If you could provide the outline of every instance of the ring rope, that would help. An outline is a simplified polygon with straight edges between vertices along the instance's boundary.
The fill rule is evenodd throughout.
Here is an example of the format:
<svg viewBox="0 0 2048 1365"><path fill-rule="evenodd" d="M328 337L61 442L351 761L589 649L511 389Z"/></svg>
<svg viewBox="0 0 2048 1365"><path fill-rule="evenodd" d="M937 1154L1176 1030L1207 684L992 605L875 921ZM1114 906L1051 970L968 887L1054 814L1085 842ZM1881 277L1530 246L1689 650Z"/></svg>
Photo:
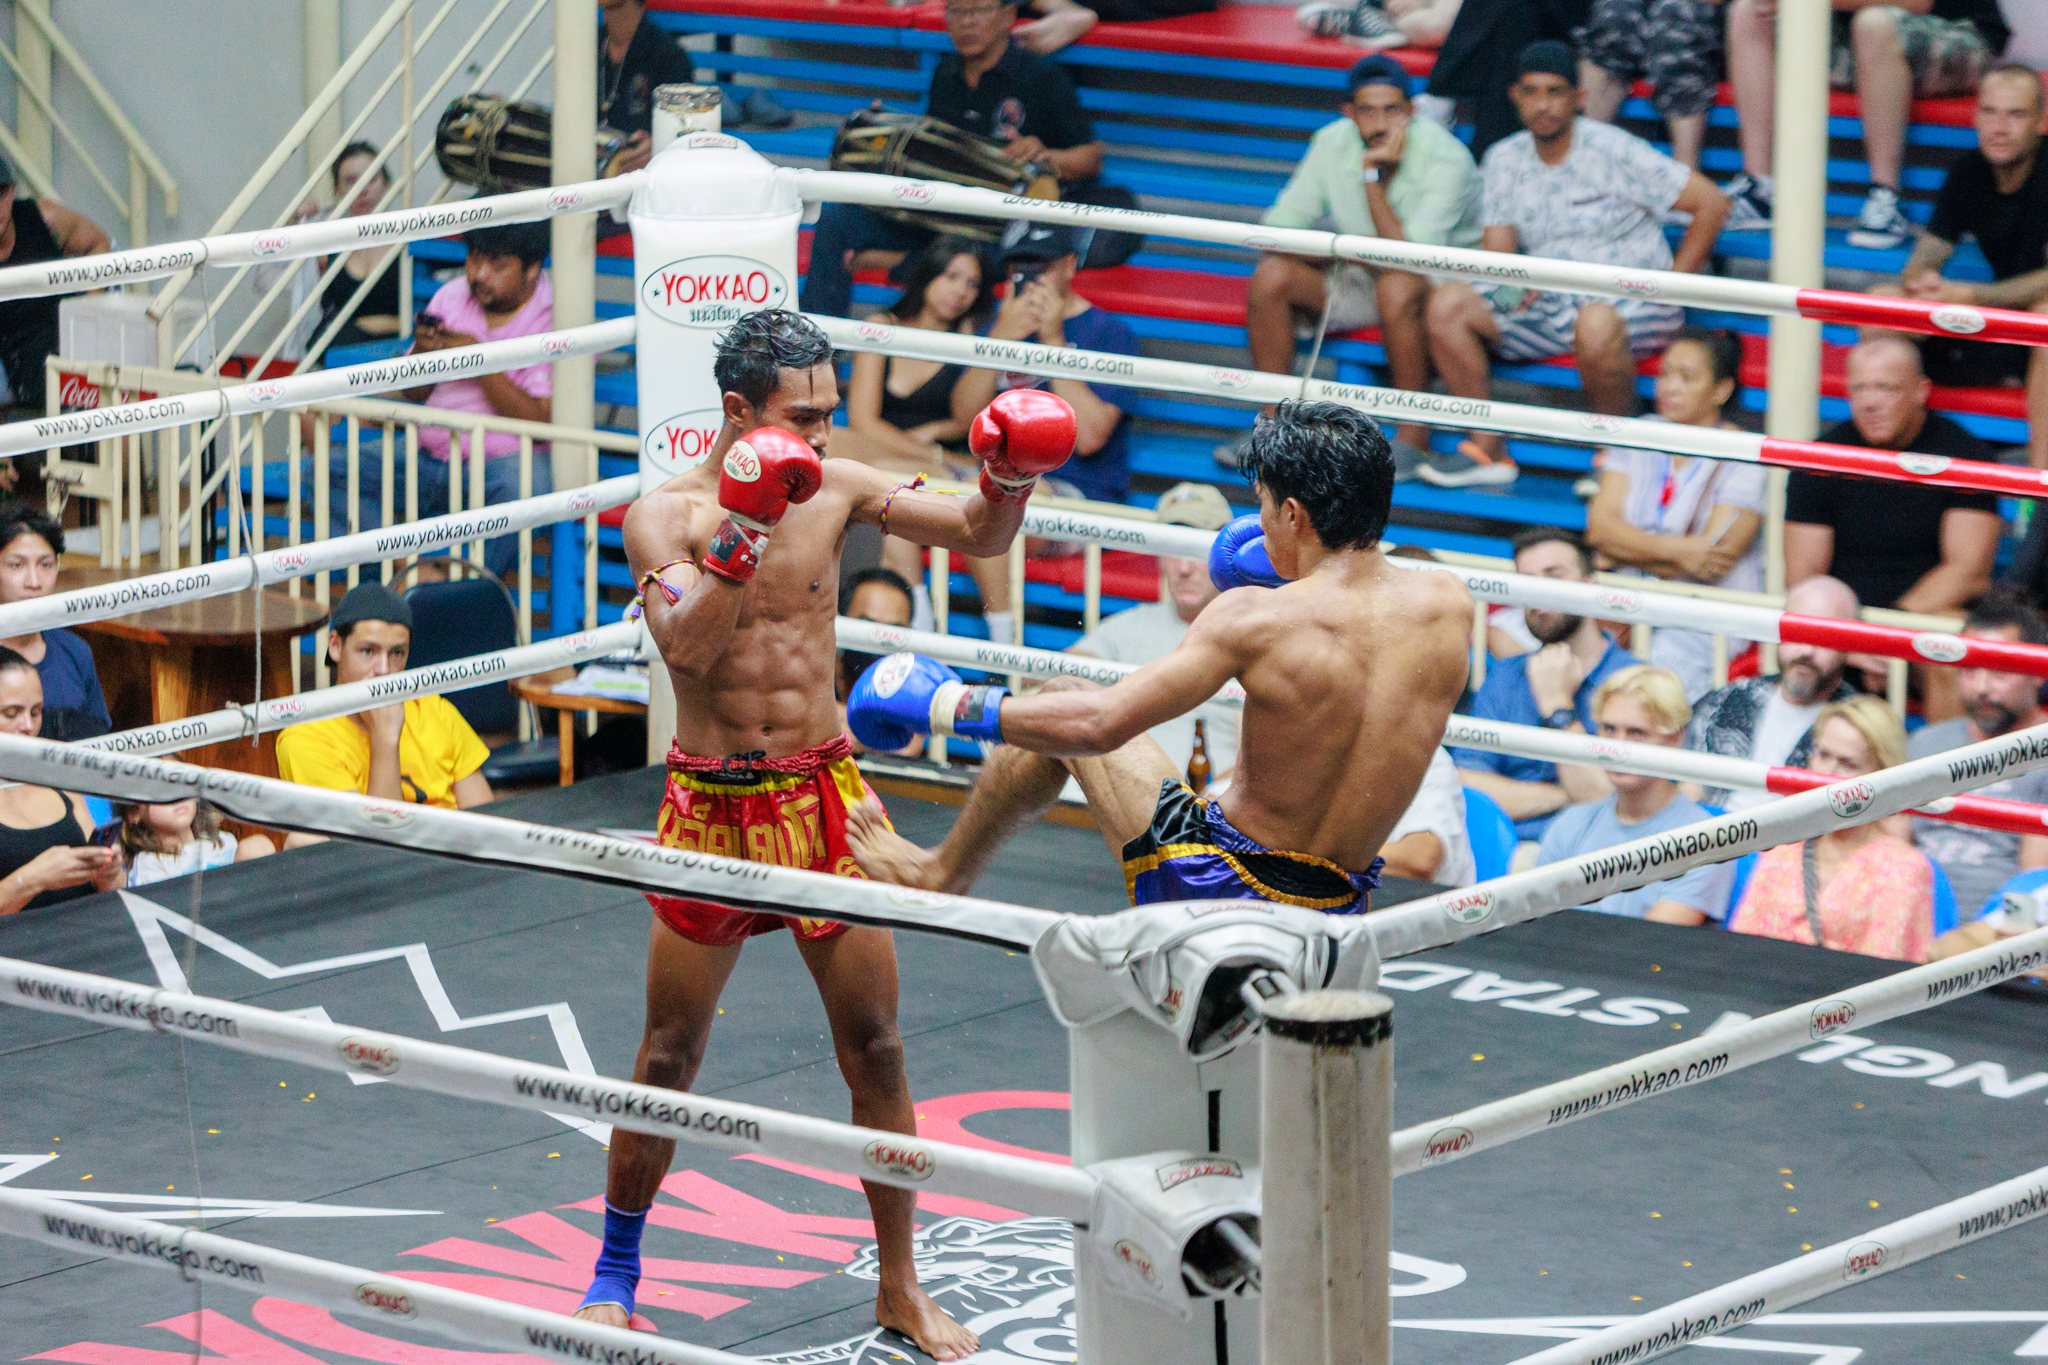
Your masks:
<svg viewBox="0 0 2048 1365"><path fill-rule="evenodd" d="M174 1226L9 1187L0 1187L0 1232L45 1243L76 1255L85 1252L128 1264L179 1272L196 1281L322 1307L383 1325L406 1324L466 1344L516 1351L521 1359L538 1357L569 1362L614 1361L646 1365L761 1365L756 1359L649 1333L603 1326L540 1309L233 1239L191 1227Z"/></svg>

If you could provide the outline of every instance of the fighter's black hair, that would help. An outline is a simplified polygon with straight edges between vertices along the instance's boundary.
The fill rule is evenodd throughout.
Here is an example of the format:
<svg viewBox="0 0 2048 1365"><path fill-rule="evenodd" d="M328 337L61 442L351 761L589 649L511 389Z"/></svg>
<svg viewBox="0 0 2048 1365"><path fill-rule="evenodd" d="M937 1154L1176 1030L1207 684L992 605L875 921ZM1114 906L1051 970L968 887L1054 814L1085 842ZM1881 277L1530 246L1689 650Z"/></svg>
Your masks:
<svg viewBox="0 0 2048 1365"><path fill-rule="evenodd" d="M1380 541L1389 518L1395 469L1390 443L1375 421L1355 409L1329 402L1289 402L1257 421L1244 471L1247 480L1264 488L1278 505L1291 497L1300 501L1319 540L1330 550L1371 547Z"/></svg>
<svg viewBox="0 0 2048 1365"><path fill-rule="evenodd" d="M833 347L822 331L799 313L782 309L764 309L742 316L718 338L713 373L720 392L737 392L758 410L765 405L779 387L783 369L807 370L832 359Z"/></svg>

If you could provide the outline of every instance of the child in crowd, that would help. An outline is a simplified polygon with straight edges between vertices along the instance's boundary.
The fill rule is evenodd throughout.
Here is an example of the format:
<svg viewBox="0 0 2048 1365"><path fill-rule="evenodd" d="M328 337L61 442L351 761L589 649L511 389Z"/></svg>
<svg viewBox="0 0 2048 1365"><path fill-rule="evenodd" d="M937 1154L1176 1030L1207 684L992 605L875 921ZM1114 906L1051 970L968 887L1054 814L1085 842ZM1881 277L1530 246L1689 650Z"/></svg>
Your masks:
<svg viewBox="0 0 2048 1365"><path fill-rule="evenodd" d="M221 829L219 811L208 802L189 798L171 803L141 803L122 806L120 842L129 867L127 886L134 888L269 855L277 849L266 836L252 835L244 839Z"/></svg>

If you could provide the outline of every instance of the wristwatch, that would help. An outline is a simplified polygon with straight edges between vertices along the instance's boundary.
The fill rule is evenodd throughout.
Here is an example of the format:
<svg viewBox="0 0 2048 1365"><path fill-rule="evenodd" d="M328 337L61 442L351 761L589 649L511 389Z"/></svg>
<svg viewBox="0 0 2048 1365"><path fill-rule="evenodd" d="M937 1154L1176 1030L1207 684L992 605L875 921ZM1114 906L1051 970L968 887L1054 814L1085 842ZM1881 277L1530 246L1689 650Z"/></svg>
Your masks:
<svg viewBox="0 0 2048 1365"><path fill-rule="evenodd" d="M1544 716L1541 723L1544 727L1559 730L1569 729L1579 718L1572 707L1560 707Z"/></svg>
<svg viewBox="0 0 2048 1365"><path fill-rule="evenodd" d="M1360 177L1360 184L1370 184L1379 183L1381 176L1381 168L1377 166L1369 166L1364 169Z"/></svg>

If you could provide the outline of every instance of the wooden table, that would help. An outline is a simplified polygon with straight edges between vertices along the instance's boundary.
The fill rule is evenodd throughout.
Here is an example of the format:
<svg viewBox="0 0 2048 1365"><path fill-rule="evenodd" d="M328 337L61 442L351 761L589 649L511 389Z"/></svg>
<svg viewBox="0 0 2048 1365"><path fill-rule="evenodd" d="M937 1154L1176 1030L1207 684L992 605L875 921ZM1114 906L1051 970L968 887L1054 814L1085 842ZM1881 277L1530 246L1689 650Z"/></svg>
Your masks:
<svg viewBox="0 0 2048 1365"><path fill-rule="evenodd" d="M574 740L577 712L589 712L645 716L649 710L647 704L592 695L559 693L553 690L556 684L572 680L577 674L573 667L565 666L546 673L510 680L509 684L515 696L534 705L558 710L559 786L568 786L574 783Z"/></svg>
<svg viewBox="0 0 2048 1365"><path fill-rule="evenodd" d="M242 592L149 610L73 627L90 645L114 726L117 730L187 718L253 699L256 683L256 608L251 592ZM323 625L328 610L313 600L267 589L262 602L262 698L290 695L297 656L294 638ZM245 740L206 745L171 755L189 763L277 777L274 732L253 746ZM103 585L131 575L97 566L61 569L57 590Z"/></svg>

